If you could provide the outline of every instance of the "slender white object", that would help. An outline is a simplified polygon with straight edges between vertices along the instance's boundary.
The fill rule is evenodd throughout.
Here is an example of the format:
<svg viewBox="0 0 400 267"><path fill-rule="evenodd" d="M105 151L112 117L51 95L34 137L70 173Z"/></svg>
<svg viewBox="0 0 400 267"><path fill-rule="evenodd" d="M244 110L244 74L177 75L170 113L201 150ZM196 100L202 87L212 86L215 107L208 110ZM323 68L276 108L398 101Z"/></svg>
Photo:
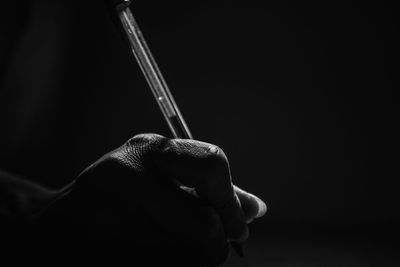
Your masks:
<svg viewBox="0 0 400 267"><path fill-rule="evenodd" d="M118 15L128 39L131 49L137 60L141 69L145 76L151 90L165 118L172 133L175 138L193 139L193 138L186 124L160 71L145 40L137 23L133 16L129 7L129 3L122 3L117 6Z"/></svg>

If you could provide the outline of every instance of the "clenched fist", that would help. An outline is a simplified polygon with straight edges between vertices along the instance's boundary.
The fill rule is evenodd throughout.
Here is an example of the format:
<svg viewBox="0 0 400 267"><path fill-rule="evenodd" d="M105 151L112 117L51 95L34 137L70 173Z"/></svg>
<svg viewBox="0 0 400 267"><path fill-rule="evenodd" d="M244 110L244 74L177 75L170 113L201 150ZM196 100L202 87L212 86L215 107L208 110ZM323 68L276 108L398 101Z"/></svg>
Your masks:
<svg viewBox="0 0 400 267"><path fill-rule="evenodd" d="M141 134L132 138L120 147L102 157L82 172L76 180L61 193L62 197L53 204L55 210L59 202L68 207L68 219L63 218L75 227L79 226L85 238L99 241L112 240L132 240L136 247L152 249L156 258L158 249L166 249L177 258L190 255L192 263L214 265L223 263L226 259L229 249L229 241L243 242L248 236L248 223L266 213L266 205L258 198L233 185L228 160L223 151L217 146L199 141L182 139L170 139L154 134ZM75 203L70 205L64 203Z"/></svg>

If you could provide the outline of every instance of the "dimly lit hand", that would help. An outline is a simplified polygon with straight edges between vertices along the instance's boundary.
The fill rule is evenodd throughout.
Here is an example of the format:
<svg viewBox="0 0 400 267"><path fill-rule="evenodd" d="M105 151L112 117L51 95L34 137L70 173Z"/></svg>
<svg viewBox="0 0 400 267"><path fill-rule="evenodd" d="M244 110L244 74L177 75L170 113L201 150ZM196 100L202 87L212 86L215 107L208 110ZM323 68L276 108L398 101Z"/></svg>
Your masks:
<svg viewBox="0 0 400 267"><path fill-rule="evenodd" d="M76 181L73 191L89 207L88 223L93 224L90 228L91 235L101 238L131 238L144 244L157 244L181 246L196 256L197 261L207 264L219 264L225 261L229 250L228 241L244 241L248 236L247 223L266 213L266 206L260 199L232 185L228 161L223 151L216 146L196 140L170 139L154 134L142 134L134 137L119 148L105 155L83 172Z"/></svg>

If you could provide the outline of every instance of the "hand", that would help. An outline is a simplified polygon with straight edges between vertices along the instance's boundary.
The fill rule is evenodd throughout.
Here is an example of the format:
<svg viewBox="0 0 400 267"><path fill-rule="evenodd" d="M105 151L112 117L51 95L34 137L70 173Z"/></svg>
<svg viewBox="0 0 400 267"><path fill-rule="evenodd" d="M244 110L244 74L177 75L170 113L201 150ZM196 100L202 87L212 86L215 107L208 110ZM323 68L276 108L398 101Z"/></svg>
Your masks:
<svg viewBox="0 0 400 267"><path fill-rule="evenodd" d="M228 161L223 151L216 146L196 140L170 139L154 134L142 134L132 138L119 148L103 156L80 175L73 186L72 197L78 199L80 204L81 216L75 215L75 222L90 225L87 229L91 238L104 239L131 239L138 243L151 247L171 247L178 248L176 258L183 251L198 262L204 264L220 264L225 261L229 250L228 241L237 241L242 242L248 238L248 230L247 223L266 213L266 206L260 199L240 189L232 184Z"/></svg>

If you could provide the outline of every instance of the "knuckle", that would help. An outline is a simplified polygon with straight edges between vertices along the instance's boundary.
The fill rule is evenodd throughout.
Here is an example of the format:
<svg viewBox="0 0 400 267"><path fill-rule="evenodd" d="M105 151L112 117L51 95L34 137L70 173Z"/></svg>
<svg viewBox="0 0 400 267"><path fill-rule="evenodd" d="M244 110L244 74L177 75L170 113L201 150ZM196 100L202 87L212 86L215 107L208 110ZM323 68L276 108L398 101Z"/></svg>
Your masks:
<svg viewBox="0 0 400 267"><path fill-rule="evenodd" d="M106 154L98 160L96 164L97 168L102 167L109 169L121 169L127 168L133 170L137 170L141 169L144 165L144 161L147 156L153 151L157 149L167 138L157 134L138 134L131 138L127 141L120 147Z"/></svg>
<svg viewBox="0 0 400 267"><path fill-rule="evenodd" d="M212 152L208 154L204 169L206 170L207 174L203 176L203 182L207 188L228 188L231 182L230 173L230 169L228 160L224 152L219 148L215 146Z"/></svg>
<svg viewBox="0 0 400 267"><path fill-rule="evenodd" d="M207 176L210 174L218 174L225 173L229 168L228 160L225 154L221 148L215 145L195 140L171 139L162 148L162 154L164 158L180 166L183 166L187 169L197 170L195 171L203 176Z"/></svg>
<svg viewBox="0 0 400 267"><path fill-rule="evenodd" d="M123 146L125 152L131 157L133 156L137 158L142 158L154 151L160 150L165 144L169 139L163 136L157 134L149 133L141 134L136 135L128 140Z"/></svg>
<svg viewBox="0 0 400 267"><path fill-rule="evenodd" d="M135 146L151 146L158 143L162 142L166 138L160 135L152 133L144 133L142 134L138 134L129 139L126 143L126 145L130 147Z"/></svg>
<svg viewBox="0 0 400 267"><path fill-rule="evenodd" d="M222 149L215 145L209 145L208 150L206 154L205 159L207 165L211 171L223 171L228 169L229 168L229 164L227 156L225 154Z"/></svg>

